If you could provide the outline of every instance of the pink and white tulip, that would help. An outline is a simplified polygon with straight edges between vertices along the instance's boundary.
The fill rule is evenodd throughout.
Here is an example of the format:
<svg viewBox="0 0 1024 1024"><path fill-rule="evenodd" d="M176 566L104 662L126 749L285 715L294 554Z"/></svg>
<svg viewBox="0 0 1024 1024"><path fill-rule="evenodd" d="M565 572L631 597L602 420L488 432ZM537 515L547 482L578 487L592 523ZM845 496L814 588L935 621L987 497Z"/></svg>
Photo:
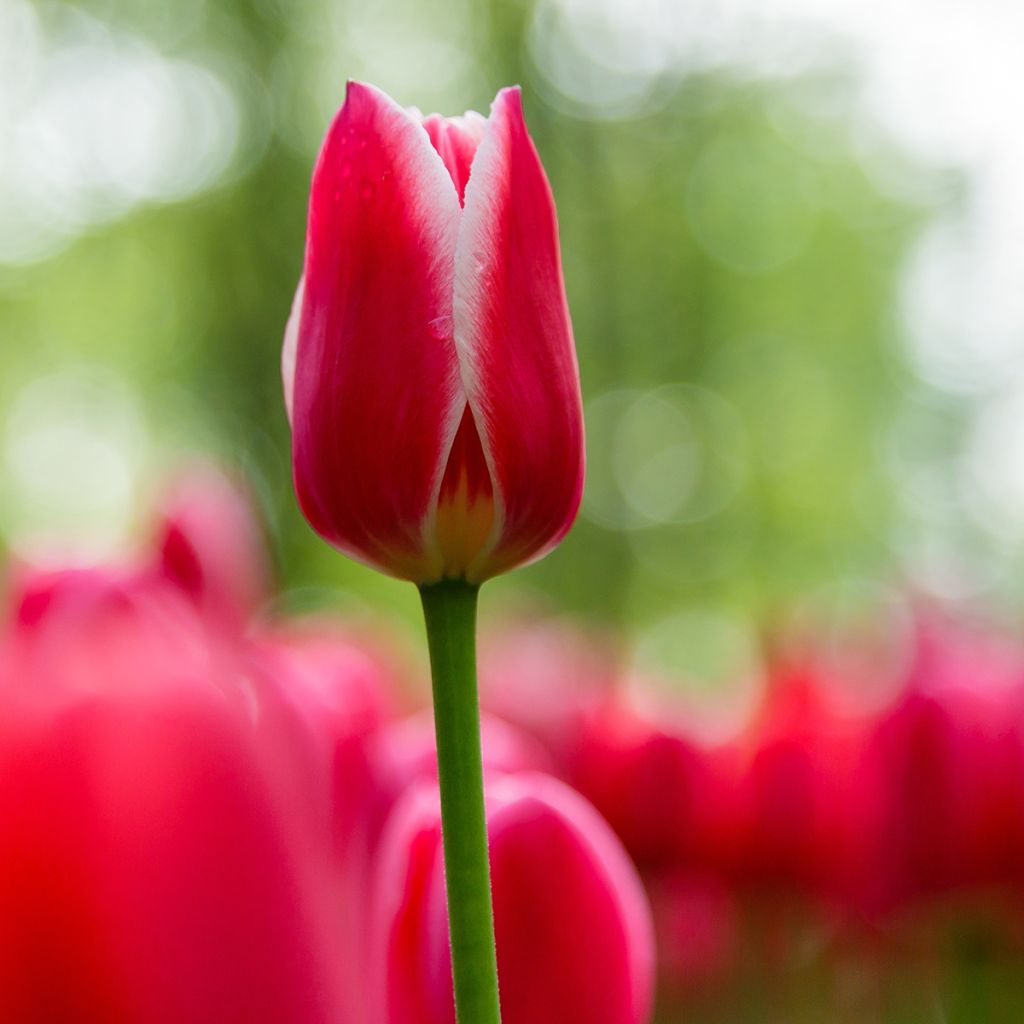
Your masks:
<svg viewBox="0 0 1024 1024"><path fill-rule="evenodd" d="M476 583L547 554L570 528L581 498L584 471L583 430L578 371L562 276L555 208L549 184L524 122L518 88L499 91L488 119L474 113L448 119L404 109L374 86L350 82L346 100L327 133L313 176L304 269L287 329L282 360L286 402L293 431L293 465L297 495L307 519L322 537L357 560L420 584L453 577Z"/></svg>

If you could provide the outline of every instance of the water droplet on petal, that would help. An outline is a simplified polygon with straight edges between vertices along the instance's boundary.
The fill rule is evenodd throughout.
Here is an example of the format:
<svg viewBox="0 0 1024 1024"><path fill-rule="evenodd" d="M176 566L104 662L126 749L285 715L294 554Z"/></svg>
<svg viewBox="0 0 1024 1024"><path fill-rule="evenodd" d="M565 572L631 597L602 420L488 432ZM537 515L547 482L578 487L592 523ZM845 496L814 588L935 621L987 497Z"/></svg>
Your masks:
<svg viewBox="0 0 1024 1024"><path fill-rule="evenodd" d="M344 179L348 179L351 175L352 171L351 164L346 163L341 166L341 177Z"/></svg>
<svg viewBox="0 0 1024 1024"><path fill-rule="evenodd" d="M359 194L361 199L366 200L370 199L372 197L374 190L374 184L368 180L364 179L360 184Z"/></svg>

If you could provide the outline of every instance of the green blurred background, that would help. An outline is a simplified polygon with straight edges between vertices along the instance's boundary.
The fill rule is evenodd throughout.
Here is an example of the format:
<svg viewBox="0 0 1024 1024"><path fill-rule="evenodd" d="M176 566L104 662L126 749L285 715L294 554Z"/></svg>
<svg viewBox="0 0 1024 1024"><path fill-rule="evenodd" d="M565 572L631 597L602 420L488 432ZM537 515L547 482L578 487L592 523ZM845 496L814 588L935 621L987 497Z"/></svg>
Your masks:
<svg viewBox="0 0 1024 1024"><path fill-rule="evenodd" d="M422 111L485 110L500 85L521 82L530 126L555 189L586 403L589 475L582 516L563 546L543 562L488 585L484 610L535 599L619 633L637 670L656 669L702 696L755 679L767 645L791 630L840 649L866 623L881 624L857 657L892 659L913 601L931 598L1020 612L1024 523L1024 86L1024 8L991 0L911 0L889 5L851 0L490 0L174 0L95 0L69 4L0 0L0 546L31 558L101 558L129 551L146 529L146 510L167 472L194 455L209 455L244 475L265 513L285 608L385 609L419 630L415 590L334 555L305 525L295 505L278 369L281 340L301 262L309 171L348 77L370 80ZM969 931L961 936L944 1017L932 961L896 963L881 1020L1019 1019L976 1010L1019 989L1019 960L987 953ZM836 985L856 994L862 972L825 970L809 955L782 986L779 1014L761 996L779 988L770 964L705 1019L818 1020Z"/></svg>
<svg viewBox="0 0 1024 1024"><path fill-rule="evenodd" d="M350 77L371 80L422 111L485 110L500 85L522 82L528 119L555 190L587 409L589 480L582 516L567 541L548 560L493 585L493 606L534 591L559 608L624 629L639 660L712 682L740 676L757 661L765 632L809 623L821 636L920 593L1016 608L1024 505L1024 409L1021 169L1018 116L1024 102L1020 17L1010 6L912 3L883 6L808 0L681 4L668 0L541 0L530 2L283 0L96 0L73 5L0 1L0 537L18 552L89 556L125 549L162 474L190 453L208 453L245 474L263 505L289 607L361 602L415 616L414 591L333 555L304 525L293 498L278 369L281 338L302 256L308 178L321 137Z"/></svg>

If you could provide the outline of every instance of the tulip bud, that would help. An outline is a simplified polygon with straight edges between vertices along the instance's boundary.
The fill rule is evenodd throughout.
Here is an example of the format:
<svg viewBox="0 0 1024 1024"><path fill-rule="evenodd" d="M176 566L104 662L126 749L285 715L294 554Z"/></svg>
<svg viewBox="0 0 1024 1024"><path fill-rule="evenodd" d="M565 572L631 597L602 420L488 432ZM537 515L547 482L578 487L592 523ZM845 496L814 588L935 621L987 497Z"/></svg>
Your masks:
<svg viewBox="0 0 1024 1024"><path fill-rule="evenodd" d="M500 91L488 119L474 113L448 119L409 112L372 86L351 82L345 103L329 129L313 175L304 269L287 329L282 359L285 396L293 431L293 469L299 503L313 528L341 551L380 570L421 584L454 577L475 583L545 555L566 534L576 514L583 485L583 429L578 372L561 270L556 214L549 184L524 123L518 88Z"/></svg>
<svg viewBox="0 0 1024 1024"><path fill-rule="evenodd" d="M524 773L494 778L489 786L487 804L502 1021L506 1024L563 1024L567 1021L586 1021L590 1024L639 1024L648 1018L653 978L653 945L650 912L636 872L609 828L582 796L542 773ZM437 788L425 785L413 790L395 811L382 844L375 939L381 958L383 1018L394 1024L452 1024L454 1017Z"/></svg>

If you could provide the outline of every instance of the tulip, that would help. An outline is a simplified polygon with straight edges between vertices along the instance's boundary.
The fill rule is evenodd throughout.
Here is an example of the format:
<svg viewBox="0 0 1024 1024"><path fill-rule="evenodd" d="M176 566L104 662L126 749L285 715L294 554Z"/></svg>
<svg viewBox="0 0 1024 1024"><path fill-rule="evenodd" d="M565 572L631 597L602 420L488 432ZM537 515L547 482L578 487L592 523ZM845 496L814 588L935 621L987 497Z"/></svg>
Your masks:
<svg viewBox="0 0 1024 1024"><path fill-rule="evenodd" d="M155 559L160 575L188 595L210 621L217 626L239 626L268 597L270 581L264 540L248 496L238 483L211 466L196 466L180 474L161 496L154 539Z"/></svg>
<svg viewBox="0 0 1024 1024"><path fill-rule="evenodd" d="M353 82L328 132L313 174L304 265L285 335L281 361L285 401L292 429L293 476L299 503L310 524L324 539L353 558L420 586L430 652L456 1000L461 1024L497 1024L500 1015L489 879L475 659L476 601L480 582L547 554L570 528L582 496L584 453L579 377L562 277L556 216L551 190L524 122L519 89L499 91L488 119L474 113L450 119L406 110L372 86Z"/></svg>
<svg viewBox="0 0 1024 1024"><path fill-rule="evenodd" d="M686 868L718 862L728 841L735 813L734 757L728 747L708 744L682 729L639 710L625 697L614 695L581 720L576 739L576 753L570 764L569 780L596 806L642 869L663 867Z"/></svg>
<svg viewBox="0 0 1024 1024"><path fill-rule="evenodd" d="M918 681L876 725L869 750L869 766L886 782L876 836L879 848L874 866L874 879L883 908L959 890L1020 886L1024 875L1024 740L1020 724L1020 693L976 685L977 678L966 677L954 685L947 681L934 690Z"/></svg>
<svg viewBox="0 0 1024 1024"><path fill-rule="evenodd" d="M302 729L269 679L238 664L234 644L220 644L187 601L171 589L103 570L46 573L22 580L0 648L0 1019L15 1022L72 1021L111 1024L247 1021L317 1024L346 1020L342 969L351 956L336 925L337 888L319 778L307 758Z"/></svg>
<svg viewBox="0 0 1024 1024"><path fill-rule="evenodd" d="M777 666L756 720L738 742L743 771L739 786L740 812L732 862L742 880L776 891L787 890L845 901L855 895L870 843L869 823L877 793L874 777L862 771L869 722L863 715L846 713L832 706L828 684L818 670L799 662Z"/></svg>
<svg viewBox="0 0 1024 1024"><path fill-rule="evenodd" d="M347 954L335 967L343 982L344 1024L361 1024L372 1020L367 1002L368 951L364 940L368 910L367 893L379 830L380 785L375 765L376 736L390 718L398 704L399 668L381 649L375 637L364 632L344 631L323 622L280 624L256 632L250 659L254 672L271 676L300 725L294 738L310 755L313 782L326 783L327 807L324 812L331 822L331 851L338 878L333 916Z"/></svg>
<svg viewBox="0 0 1024 1024"><path fill-rule="evenodd" d="M524 772L495 779L487 792L502 1016L503 1024L564 1024L568 1021L585 1021L589 1024L639 1024L648 1018L653 980L653 944L650 912L636 873L608 826L582 797L552 777ZM426 784L411 792L395 812L382 845L374 941L381 951L383 1018L393 1024L449 1024L455 1019L444 907L444 888L437 789Z"/></svg>
<svg viewBox="0 0 1024 1024"><path fill-rule="evenodd" d="M271 676L291 711L301 725L296 741L303 744L313 762L312 772L326 783L335 859L345 876L345 884L359 889L371 851L372 829L381 789L374 763L377 735L393 715L398 704L398 671L388 658L377 651L373 639L320 624L309 623L263 630L255 635L249 659L253 672Z"/></svg>
<svg viewBox="0 0 1024 1024"><path fill-rule="evenodd" d="M300 505L313 528L330 543L357 560L420 584L455 577L476 583L542 556L566 534L578 509L583 483L583 432L578 372L562 277L555 210L548 182L524 122L518 88L500 91L488 119L474 113L447 119L404 109L373 86L351 82L344 104L329 130L313 174L304 269L286 332L282 361L286 402L293 431L293 473Z"/></svg>

